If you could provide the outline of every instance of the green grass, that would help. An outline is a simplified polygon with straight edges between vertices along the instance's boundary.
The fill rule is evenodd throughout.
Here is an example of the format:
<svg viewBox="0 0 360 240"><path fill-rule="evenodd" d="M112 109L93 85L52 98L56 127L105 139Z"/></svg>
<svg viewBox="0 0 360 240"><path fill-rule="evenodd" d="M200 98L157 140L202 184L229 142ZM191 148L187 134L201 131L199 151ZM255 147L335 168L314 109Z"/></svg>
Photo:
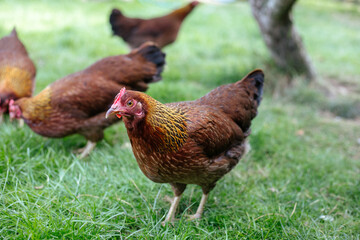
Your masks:
<svg viewBox="0 0 360 240"><path fill-rule="evenodd" d="M274 67L246 1L227 5L200 5L185 22L178 39L174 44L164 49L167 54L167 65L161 82L151 85L148 93L162 102L196 99L218 85L236 81L254 68L263 68L266 72L266 94L253 125L250 139L252 150L233 171L220 180L210 195L203 218L198 224L186 221L186 214L194 213L202 195L198 186L189 186L182 198L177 216L180 220L173 226L162 227L161 223L170 206L163 196L172 195L169 185L153 183L142 174L133 156L125 129L122 122L105 130L105 140L99 143L89 158L80 160L70 152L85 144L85 139L77 135L59 139L44 138L34 133L28 127L20 128L6 120L0 127L0 234L3 239L107 239L111 238L146 239L360 239L360 146L357 142L360 137L360 125L358 120L343 120L321 111L316 107L324 102L323 97L307 86L285 90L285 97L273 97L269 90L278 80L279 73ZM112 7L116 6L133 16L157 16L181 4L174 1L40 1L7 1L0 2L0 36L8 34L14 25L38 69L36 87L36 93L57 79L82 69L103 57L129 52L126 46L120 39L111 36L107 18ZM326 83L350 84L355 93L360 89L358 60L360 55L359 42L360 8L330 0L317 2L302 0L296 6L294 14L296 23L319 74L319 79ZM351 108L344 95L345 103Z"/></svg>

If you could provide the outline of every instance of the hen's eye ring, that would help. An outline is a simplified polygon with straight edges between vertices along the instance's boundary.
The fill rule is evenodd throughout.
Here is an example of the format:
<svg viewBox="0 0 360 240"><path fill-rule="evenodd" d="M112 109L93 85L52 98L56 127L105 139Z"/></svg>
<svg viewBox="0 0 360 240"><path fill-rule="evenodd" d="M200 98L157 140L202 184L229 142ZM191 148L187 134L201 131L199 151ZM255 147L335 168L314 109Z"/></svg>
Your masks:
<svg viewBox="0 0 360 240"><path fill-rule="evenodd" d="M133 105L133 100L132 102L131 100L127 102L127 106L130 107Z"/></svg>

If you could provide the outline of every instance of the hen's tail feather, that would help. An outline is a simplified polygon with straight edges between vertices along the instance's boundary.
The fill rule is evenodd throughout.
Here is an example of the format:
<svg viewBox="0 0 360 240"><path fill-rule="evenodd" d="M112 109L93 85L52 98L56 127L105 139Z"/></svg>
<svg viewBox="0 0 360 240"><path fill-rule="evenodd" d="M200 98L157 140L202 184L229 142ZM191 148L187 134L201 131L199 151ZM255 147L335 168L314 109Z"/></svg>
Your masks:
<svg viewBox="0 0 360 240"><path fill-rule="evenodd" d="M109 21L111 25L113 25L119 16L123 15L122 14L120 10L116 8L112 9L112 12L111 12Z"/></svg>
<svg viewBox="0 0 360 240"><path fill-rule="evenodd" d="M149 42L142 44L145 45L149 45L145 47L140 47L138 53L143 56L143 57L149 61L154 63L155 64L157 68L157 72L156 73L150 81L146 82L147 83L152 82L156 82L162 79L161 74L163 71L165 64L165 53L161 52L161 49L154 44L150 42Z"/></svg>
<svg viewBox="0 0 360 240"><path fill-rule="evenodd" d="M243 81L250 81L250 84L256 88L256 92L254 92L254 100L256 100L258 106L259 106L262 99L263 90L264 78L264 74L262 70L260 69L256 69L243 78Z"/></svg>
<svg viewBox="0 0 360 240"><path fill-rule="evenodd" d="M110 16L109 20L111 27L113 35L114 35L118 34L117 29L115 25L115 24L117 21L119 17L121 17L122 14L120 10L115 8L114 8L111 13Z"/></svg>
<svg viewBox="0 0 360 240"><path fill-rule="evenodd" d="M14 26L12 31L11 34L12 36L16 36L17 38L17 34L16 27Z"/></svg>

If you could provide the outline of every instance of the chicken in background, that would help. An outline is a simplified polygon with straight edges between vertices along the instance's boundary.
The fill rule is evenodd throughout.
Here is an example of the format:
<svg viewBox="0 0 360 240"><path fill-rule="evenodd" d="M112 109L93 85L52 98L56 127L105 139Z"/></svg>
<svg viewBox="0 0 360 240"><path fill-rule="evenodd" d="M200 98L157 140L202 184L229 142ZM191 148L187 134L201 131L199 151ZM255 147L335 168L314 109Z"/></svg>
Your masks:
<svg viewBox="0 0 360 240"><path fill-rule="evenodd" d="M8 109L10 100L15 100L24 97L31 97L34 89L36 70L35 65L29 57L25 47L19 39L15 27L10 34L0 39L0 122L2 122L3 114L8 112Z"/></svg>
<svg viewBox="0 0 360 240"><path fill-rule="evenodd" d="M23 98L10 103L10 118L23 118L28 126L35 132L46 137L58 138L77 133L83 135L88 141L86 146L79 150L80 158L87 156L95 146L97 142L103 139L103 130L117 121L116 117L105 119L105 114L113 100L113 96L117 94L119 90L124 87L131 89L142 91L146 91L149 84L160 80L165 62L165 54L156 46L152 43L145 43L139 48L134 50L128 54L108 57L99 61L82 71L75 73L56 81L48 86L36 96L29 98Z"/></svg>
<svg viewBox="0 0 360 240"><path fill-rule="evenodd" d="M112 29L114 35L117 35L123 39L131 48L135 48L139 46L143 43L147 41L151 41L157 44L161 48L162 48L169 44L173 43L176 39L180 28L183 21L192 10L198 5L198 1L193 1L185 6L174 11L167 15L160 17L149 19L131 18L127 17L118 9L114 8L110 16L110 22Z"/></svg>
<svg viewBox="0 0 360 240"><path fill-rule="evenodd" d="M174 220L174 215L182 194L188 184L195 184L201 186L203 193L200 204L195 214L189 219L196 219L201 217L209 192L214 188L217 181L234 167L246 151L246 139L250 133L251 120L257 115L257 110L261 100L264 80L264 73L260 70L254 70L241 80L235 83L221 86L215 89L200 99L193 101L163 104L143 93L122 89L115 99L114 103L108 111L106 117L115 114L123 118L137 163L144 174L151 180L158 183L169 183L175 195L164 223Z"/></svg>

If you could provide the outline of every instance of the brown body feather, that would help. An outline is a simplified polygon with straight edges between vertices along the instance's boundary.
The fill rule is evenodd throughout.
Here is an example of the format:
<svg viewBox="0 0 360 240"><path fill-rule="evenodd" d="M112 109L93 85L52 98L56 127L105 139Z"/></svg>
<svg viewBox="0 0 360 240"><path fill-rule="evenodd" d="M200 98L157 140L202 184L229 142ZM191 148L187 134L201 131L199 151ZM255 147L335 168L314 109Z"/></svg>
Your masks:
<svg viewBox="0 0 360 240"><path fill-rule="evenodd" d="M180 193L185 184L196 184L202 187L204 192L208 193L215 185L216 181L233 168L238 162L245 150L245 140L250 132L251 120L256 116L262 93L263 73L259 70L253 72L239 82L218 87L205 96L195 101L163 104L142 93L127 91L121 99L133 98L141 103L145 111L145 118L136 122L130 117L123 117L133 149L134 154L141 169L146 176L156 182L171 183Z"/></svg>
<svg viewBox="0 0 360 240"><path fill-rule="evenodd" d="M8 103L10 99L16 100L22 97L30 97L33 93L36 71L36 69L32 61L29 57L27 52L24 46L21 42L18 37L15 29L7 36L3 37L0 41L0 112L7 112L8 108Z"/></svg>
<svg viewBox="0 0 360 240"><path fill-rule="evenodd" d="M103 138L103 129L118 121L115 117L107 119L104 118L105 112L113 100L112 96L114 95L124 86L128 89L132 89L144 91L148 88L148 83L160 80L160 75L165 62L164 58L165 56L154 44L148 43L143 45L139 48L126 55L121 55L104 58L82 71L70 75L58 80L51 84L36 96L31 98L23 98L13 104L20 107L22 117L32 130L41 135L48 137L63 137L71 134L78 133L84 136L89 140L93 142L97 142Z"/></svg>
<svg viewBox="0 0 360 240"><path fill-rule="evenodd" d="M114 34L122 38L126 42L128 43L131 48L135 48L147 41L151 41L157 44L161 48L175 41L177 37L180 28L183 21L186 17L193 9L198 3L194 1L183 7L175 10L167 15L160 17L150 19L130 18L125 16L117 9L113 9L113 10L110 16L110 23L112 27Z"/></svg>

